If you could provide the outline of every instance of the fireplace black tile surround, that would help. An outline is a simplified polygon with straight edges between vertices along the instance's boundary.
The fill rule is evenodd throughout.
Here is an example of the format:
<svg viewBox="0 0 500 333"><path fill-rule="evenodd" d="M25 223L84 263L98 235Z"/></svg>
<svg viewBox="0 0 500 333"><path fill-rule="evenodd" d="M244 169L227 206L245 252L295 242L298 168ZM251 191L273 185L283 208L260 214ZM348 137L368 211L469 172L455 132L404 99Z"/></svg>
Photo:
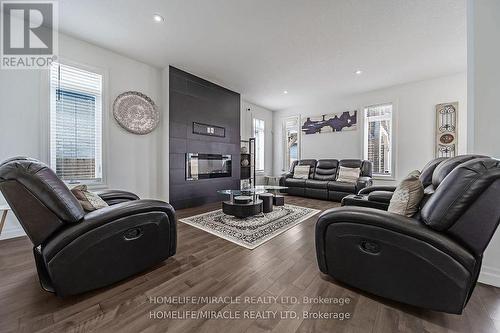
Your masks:
<svg viewBox="0 0 500 333"><path fill-rule="evenodd" d="M240 161L240 94L183 71L171 66L169 70L169 142L170 151L169 158L170 168L169 172L170 198L170 203L177 209L192 207L220 200L215 191L222 189L237 189L240 185L240 170L239 163L232 163L231 177L191 180L186 180L186 153L193 153L231 155L232 161ZM197 134L193 133L193 122L225 128L225 136L221 137Z"/></svg>

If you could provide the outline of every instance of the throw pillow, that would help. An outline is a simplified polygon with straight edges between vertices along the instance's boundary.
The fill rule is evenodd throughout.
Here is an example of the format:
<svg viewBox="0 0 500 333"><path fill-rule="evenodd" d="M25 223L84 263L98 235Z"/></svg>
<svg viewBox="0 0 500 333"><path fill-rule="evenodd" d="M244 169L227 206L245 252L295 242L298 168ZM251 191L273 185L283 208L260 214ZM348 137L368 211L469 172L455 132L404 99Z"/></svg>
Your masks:
<svg viewBox="0 0 500 333"><path fill-rule="evenodd" d="M300 179L307 179L309 178L310 166L308 165L296 165L294 169L293 178Z"/></svg>
<svg viewBox="0 0 500 333"><path fill-rule="evenodd" d="M420 202L424 195L424 189L421 180L419 179L420 171L416 170L408 175L397 187L390 201L388 211L397 214L409 217L412 217L418 210Z"/></svg>
<svg viewBox="0 0 500 333"><path fill-rule="evenodd" d="M109 206L103 199L96 194L92 192L87 189L87 185L78 185L71 189L71 191L79 201L85 211L90 212L102 208Z"/></svg>
<svg viewBox="0 0 500 333"><path fill-rule="evenodd" d="M360 168L352 168L340 166L339 171L338 178L337 176L337 181L342 182L353 183L357 183L361 171Z"/></svg>

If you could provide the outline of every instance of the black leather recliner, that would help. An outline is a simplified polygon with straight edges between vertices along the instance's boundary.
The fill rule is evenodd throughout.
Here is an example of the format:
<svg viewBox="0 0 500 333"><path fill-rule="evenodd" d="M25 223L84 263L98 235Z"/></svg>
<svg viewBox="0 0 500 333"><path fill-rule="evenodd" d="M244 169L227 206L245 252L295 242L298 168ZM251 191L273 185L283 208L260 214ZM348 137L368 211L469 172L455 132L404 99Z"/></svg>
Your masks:
<svg viewBox="0 0 500 333"><path fill-rule="evenodd" d="M286 191L289 195L301 196L325 200L340 201L347 195L358 193L358 191L372 184L372 163L366 160L352 159L336 160L338 159L322 159L318 160L310 159L294 161L290 167L290 171L282 175L279 185L288 187ZM352 168L360 168L360 175L356 182L351 183L345 182L341 182L337 180L340 166ZM306 165L310 166L309 179L299 179L293 178L294 168L298 165Z"/></svg>
<svg viewBox="0 0 500 333"><path fill-rule="evenodd" d="M460 155L455 157L449 158L442 157L436 158L428 162L423 168L419 177L424 187L424 200L421 202L424 203L430 195L432 195L435 189L433 182L439 182L446 176L456 167L460 164L475 158L482 158L488 156L471 154L469 155ZM355 206L368 207L386 210L388 207L393 194L396 189L396 186L390 185L377 185L366 187L360 190L357 196L349 196L342 199L342 206Z"/></svg>
<svg viewBox="0 0 500 333"><path fill-rule="evenodd" d="M98 193L110 206L86 214L80 204L71 192L49 167L37 160L21 157L17 157L0 163L0 189L34 246L34 256L41 285L45 290L54 292L59 296L73 295L108 285L131 276L156 264L175 254L176 250L176 229L175 210L167 203L155 200L141 200L131 192L107 190Z"/></svg>
<svg viewBox="0 0 500 333"><path fill-rule="evenodd" d="M460 314L466 305L475 286L480 271L483 254L500 221L500 160L488 158L475 158L461 164L442 179L433 176L434 192L425 203L416 217L410 218L372 208L346 206L325 211L319 218L316 227L316 245L318 265L321 271L342 282L377 295L412 305L438 311Z"/></svg>

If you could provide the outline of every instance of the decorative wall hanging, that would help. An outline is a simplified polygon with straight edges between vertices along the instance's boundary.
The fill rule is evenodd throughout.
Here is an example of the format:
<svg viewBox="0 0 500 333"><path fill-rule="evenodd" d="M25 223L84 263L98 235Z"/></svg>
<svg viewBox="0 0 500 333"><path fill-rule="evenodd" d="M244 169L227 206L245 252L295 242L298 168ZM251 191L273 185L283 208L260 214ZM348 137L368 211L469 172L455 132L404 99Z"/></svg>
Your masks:
<svg viewBox="0 0 500 333"><path fill-rule="evenodd" d="M306 121L302 124L302 132L305 134L326 133L333 132L338 132L357 129L357 110L353 111L347 111L340 113L328 114L315 117L307 117Z"/></svg>
<svg viewBox="0 0 500 333"><path fill-rule="evenodd" d="M445 103L436 105L436 157L454 157L457 153L457 131L458 109L458 102L454 102L452 103Z"/></svg>
<svg viewBox="0 0 500 333"><path fill-rule="evenodd" d="M142 135L152 132L159 125L160 115L158 109L153 100L147 96L139 92L133 91L129 91L121 94L116 98L113 104L113 115L117 122L126 130L132 133Z"/></svg>

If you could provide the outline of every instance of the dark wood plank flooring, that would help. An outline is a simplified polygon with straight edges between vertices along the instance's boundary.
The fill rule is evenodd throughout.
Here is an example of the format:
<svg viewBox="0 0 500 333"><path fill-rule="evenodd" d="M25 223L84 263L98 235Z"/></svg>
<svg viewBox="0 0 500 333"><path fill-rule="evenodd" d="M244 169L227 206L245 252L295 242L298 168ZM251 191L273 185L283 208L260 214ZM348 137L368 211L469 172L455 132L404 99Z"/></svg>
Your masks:
<svg viewBox="0 0 500 333"><path fill-rule="evenodd" d="M494 332L500 328L500 289L479 283L463 315L459 316L426 311L384 300L344 286L321 274L315 264L314 229L316 215L252 251L182 223L178 223L178 250L176 256L140 275L104 289L73 297L62 299L41 290L37 279L30 241L25 237L0 241L0 332L82 332L86 331L105 332L473 332ZM172 310L181 311L235 311L255 310L260 311L333 312L351 313L352 318L347 320L324 319L320 320L296 319L188 320L151 319L151 312ZM164 296L213 296L292 296L300 299L304 296L316 296L349 298L351 302L344 305L306 304L208 304L168 305L151 303L149 297ZM337 203L288 196L286 202L323 210L337 206ZM176 215L180 218L218 209L220 204L211 204L206 206L178 211Z"/></svg>

